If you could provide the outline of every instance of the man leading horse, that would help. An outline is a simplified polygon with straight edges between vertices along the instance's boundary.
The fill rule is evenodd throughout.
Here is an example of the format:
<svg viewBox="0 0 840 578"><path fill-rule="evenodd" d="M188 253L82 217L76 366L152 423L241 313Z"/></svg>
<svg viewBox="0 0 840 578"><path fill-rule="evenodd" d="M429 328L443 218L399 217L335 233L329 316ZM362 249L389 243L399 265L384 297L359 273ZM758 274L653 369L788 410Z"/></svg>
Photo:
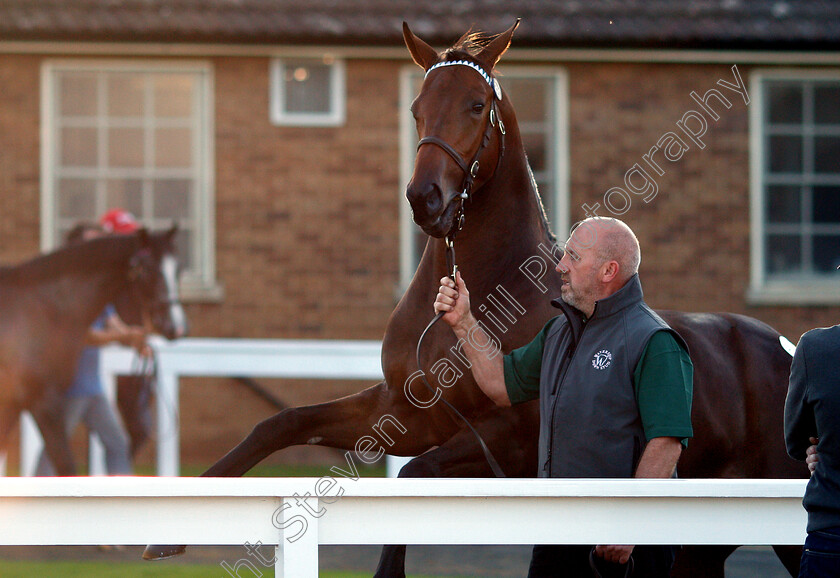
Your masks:
<svg viewBox="0 0 840 578"><path fill-rule="evenodd" d="M691 412L693 367L684 340L644 303L638 272L641 255L639 244L631 229L618 219L596 218L583 221L574 231L556 268L562 279L561 298L551 302L564 313L550 320L532 342L504 356L488 356L471 344L492 339L486 334L477 338L473 332L484 332L471 312L467 287L461 276L443 278L434 306L464 345L477 384L499 407L540 399L539 473L540 477L617 477L668 478L674 475L683 446L692 435ZM618 545L578 546L538 545L534 547L529 573L530 578L555 576L561 571L570 576L609 575L669 576L674 559L673 547Z"/></svg>

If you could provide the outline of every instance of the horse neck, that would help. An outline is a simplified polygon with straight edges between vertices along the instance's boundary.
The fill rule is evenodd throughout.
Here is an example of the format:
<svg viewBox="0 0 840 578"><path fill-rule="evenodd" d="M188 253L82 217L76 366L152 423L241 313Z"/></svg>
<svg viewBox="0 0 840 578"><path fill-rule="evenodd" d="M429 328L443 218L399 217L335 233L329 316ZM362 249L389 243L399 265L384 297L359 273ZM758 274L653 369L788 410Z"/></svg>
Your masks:
<svg viewBox="0 0 840 578"><path fill-rule="evenodd" d="M137 241L133 236L100 238L99 239L65 249L54 255L56 268L55 274L41 285L42 295L61 311L66 311L89 324L100 314L107 304L113 302L128 284L128 274L131 258L136 251Z"/></svg>
<svg viewBox="0 0 840 578"><path fill-rule="evenodd" d="M498 281L493 276L501 278L510 275L510 267L500 266L504 263L516 268L530 257L537 254L541 243L549 247L554 243L554 239L546 224L542 207L536 192L517 133L513 133L512 145L505 154L491 179L473 193L473 198L465 203L465 222L463 230L458 233L455 240L456 260L466 280L493 285ZM422 258L430 260L433 283L446 273L446 246L444 240L435 238Z"/></svg>

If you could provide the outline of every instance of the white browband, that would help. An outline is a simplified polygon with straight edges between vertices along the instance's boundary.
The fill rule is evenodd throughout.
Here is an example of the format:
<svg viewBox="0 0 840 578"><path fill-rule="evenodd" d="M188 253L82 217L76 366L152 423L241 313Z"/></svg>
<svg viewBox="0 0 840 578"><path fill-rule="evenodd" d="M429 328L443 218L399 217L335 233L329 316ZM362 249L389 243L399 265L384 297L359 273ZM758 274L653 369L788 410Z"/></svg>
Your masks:
<svg viewBox="0 0 840 578"><path fill-rule="evenodd" d="M464 60L458 60L456 61L448 61L440 62L434 65L427 70L424 78L428 76L429 73L438 68L458 65L470 67L481 75L493 90L498 100L502 99L501 87L496 79L494 78L478 65L472 62Z"/></svg>

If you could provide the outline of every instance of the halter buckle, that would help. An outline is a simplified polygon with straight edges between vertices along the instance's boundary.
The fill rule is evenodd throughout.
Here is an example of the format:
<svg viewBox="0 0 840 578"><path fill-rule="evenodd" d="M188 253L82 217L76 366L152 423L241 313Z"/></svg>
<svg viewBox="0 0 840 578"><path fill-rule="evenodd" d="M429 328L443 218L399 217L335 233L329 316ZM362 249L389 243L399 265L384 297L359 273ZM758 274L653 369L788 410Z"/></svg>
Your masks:
<svg viewBox="0 0 840 578"><path fill-rule="evenodd" d="M479 168L479 161L475 160L471 166L470 169L470 175L474 178L477 176Z"/></svg>

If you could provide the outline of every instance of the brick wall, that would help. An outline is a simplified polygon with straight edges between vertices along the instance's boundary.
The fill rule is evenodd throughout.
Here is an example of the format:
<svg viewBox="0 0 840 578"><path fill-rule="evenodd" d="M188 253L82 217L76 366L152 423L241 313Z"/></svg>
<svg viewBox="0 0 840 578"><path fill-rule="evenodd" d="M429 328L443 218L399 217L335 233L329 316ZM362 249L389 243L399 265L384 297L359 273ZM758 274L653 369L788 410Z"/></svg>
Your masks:
<svg viewBox="0 0 840 578"><path fill-rule="evenodd" d="M398 283L399 205L405 201L399 189L398 79L401 62L383 60L347 62L347 120L344 126L329 128L274 127L268 119L268 60L264 58L219 58L213 59L215 90L217 276L226 293L222 302L189 304L188 311L194 336L285 338L380 339L393 306L393 288ZM806 329L840 320L840 308L749 307L744 300L749 278L749 190L748 107L737 93L721 89L733 104L717 122L710 122L702 150L693 143L678 162L659 161L666 175L656 177L658 195L647 204L635 195L624 218L638 233L643 249L642 278L649 303L656 308L747 313L771 324L794 340ZM583 218L582 204L602 202L606 190L623 184L625 172L641 159L666 131L678 131L675 124L686 111L700 108L690 97L691 90L703 94L720 79L733 81L729 65L588 64L568 64L570 96L571 220ZM40 57L0 55L0 262L11 263L35 254L39 247L39 177ZM224 453L274 410L227 380L192 380L186 383L181 396L183 461L204 463ZM291 405L312 403L358 391L367 383L271 382L270 387ZM750 69L738 67L746 83Z"/></svg>
<svg viewBox="0 0 840 578"><path fill-rule="evenodd" d="M604 203L604 194L614 186L624 187L625 173L638 162L656 182L659 190L650 203L631 193L632 205L622 217L636 232L641 242L643 259L640 273L648 302L655 308L694 311L728 311L751 315L772 325L795 342L806 329L840 322L840 307L750 307L745 300L750 275L749 222L749 159L748 108L756 103L746 104L741 96L716 84L719 79L734 83L731 65L575 64L568 66L570 91L571 222L585 217L584 204ZM660 176L642 159L666 132L676 132L690 147L677 162L664 161L661 150L652 157L666 174ZM703 113L708 122L708 131L699 139L706 147L701 149L675 126L690 109ZM689 95L693 91L702 96L715 87L731 102L731 109L711 100L721 119L713 121ZM749 66L737 67L749 90ZM610 211L603 209L598 214L609 215Z"/></svg>
<svg viewBox="0 0 840 578"><path fill-rule="evenodd" d="M268 118L268 61L264 59L219 59L214 62L216 80L217 222L218 279L226 286L224 303L203 307L195 316L197 334L225 336L323 338L380 338L393 305L390 290L398 275L398 170L398 66L387 62L368 63L351 61L347 65L347 121L343 127L280 127L271 125Z"/></svg>
<svg viewBox="0 0 840 578"><path fill-rule="evenodd" d="M40 85L40 58L32 56L18 56L0 55L0 150L0 264L14 263L34 255L40 248Z"/></svg>

